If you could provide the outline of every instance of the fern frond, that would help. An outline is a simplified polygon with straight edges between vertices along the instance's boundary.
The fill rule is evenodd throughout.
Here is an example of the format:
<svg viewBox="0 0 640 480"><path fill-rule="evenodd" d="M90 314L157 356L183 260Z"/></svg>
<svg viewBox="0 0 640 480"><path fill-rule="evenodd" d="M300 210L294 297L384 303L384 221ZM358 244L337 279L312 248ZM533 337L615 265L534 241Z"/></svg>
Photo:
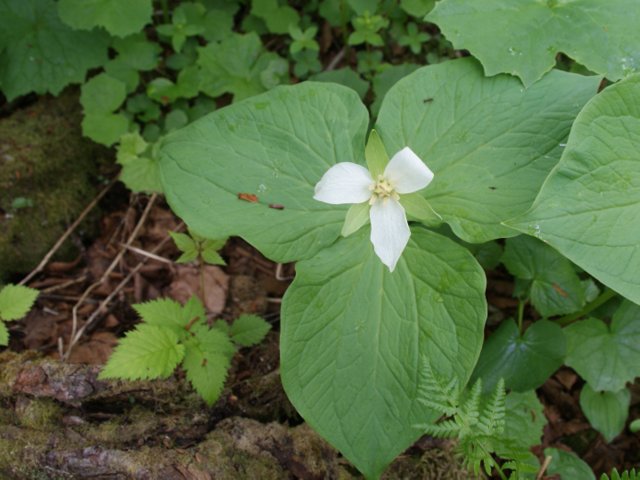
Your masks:
<svg viewBox="0 0 640 480"><path fill-rule="evenodd" d="M436 424L424 424L419 426L424 430L424 433L432 436L438 438L452 438L457 436L461 427L453 420L445 420L441 422Z"/></svg>
<svg viewBox="0 0 640 480"><path fill-rule="evenodd" d="M621 475L614 467L609 477L606 473L601 475L600 480L640 480L640 471L637 472L635 469L623 471Z"/></svg>
<svg viewBox="0 0 640 480"><path fill-rule="evenodd" d="M492 395L483 411L479 421L479 428L487 435L497 435L502 433L504 429L505 419L505 404L506 392L504 386L504 380L500 379Z"/></svg>
<svg viewBox="0 0 640 480"><path fill-rule="evenodd" d="M439 412L443 412L447 416L452 416L457 412L458 398L458 382L455 375L446 386L438 379L426 357L423 362L423 367L420 376L420 383L418 389L418 400L426 406Z"/></svg>
<svg viewBox="0 0 640 480"><path fill-rule="evenodd" d="M464 423L470 427L476 425L480 416L480 406L482 387L482 385L480 378L474 385L471 390L468 397L460 407L460 415Z"/></svg>

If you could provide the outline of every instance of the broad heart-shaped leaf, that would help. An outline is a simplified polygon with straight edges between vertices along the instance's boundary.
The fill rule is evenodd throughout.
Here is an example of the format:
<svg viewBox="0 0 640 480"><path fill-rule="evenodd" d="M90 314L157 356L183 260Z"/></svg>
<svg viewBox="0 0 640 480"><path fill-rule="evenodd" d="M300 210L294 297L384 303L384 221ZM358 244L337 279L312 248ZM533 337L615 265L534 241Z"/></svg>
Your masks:
<svg viewBox="0 0 640 480"><path fill-rule="evenodd" d="M94 31L90 32L75 31L60 21L55 2L46 0L0 0L0 84L3 92L9 100L32 91L39 93L49 92L56 95L69 83L82 82L88 69L102 65L107 59L108 36L103 32Z"/></svg>
<svg viewBox="0 0 640 480"><path fill-rule="evenodd" d="M506 75L486 79L479 64L474 59L460 59L422 68L402 79L391 88L383 101L376 127L390 156L408 145L435 173L434 181L422 192L435 211L441 215L459 237L471 243L479 243L501 237L515 236L516 232L500 223L528 210L545 178L559 158L560 144L565 140L573 120L587 100L595 94L599 78L554 71L526 90L518 80Z"/></svg>
<svg viewBox="0 0 640 480"><path fill-rule="evenodd" d="M368 115L356 92L338 85L308 82L294 86L278 87L269 92L219 110L166 137L160 150L160 174L166 197L172 208L188 225L190 229L205 237L218 238L234 235L242 237L271 259L282 262L310 257L331 243L339 236L348 206L329 205L313 199L314 187L329 167L338 162L352 162L364 164L364 146ZM256 195L256 203L241 199L242 194Z"/></svg>
<svg viewBox="0 0 640 480"><path fill-rule="evenodd" d="M96 26L103 26L110 33L116 36L123 37L138 32L151 21L153 10L152 0L60 0L58 4L58 11L63 21L75 29L91 29Z"/></svg>
<svg viewBox="0 0 640 480"><path fill-rule="evenodd" d="M557 53L562 52L594 72L605 75L612 80L618 80L630 72L640 69L640 33L637 16L638 2L633 0L442 0L426 19L435 22L457 49L467 49L480 60L489 76L499 73L511 73L521 78L525 86L531 85L554 66Z"/></svg>
<svg viewBox="0 0 640 480"><path fill-rule="evenodd" d="M493 391L500 378L504 379L506 388L521 392L534 389L542 385L554 371L558 369L563 363L566 350L566 341L561 327L547 320L539 320L532 324L521 337L514 319L508 319L503 322L484 344L471 381L481 378L484 392Z"/></svg>
<svg viewBox="0 0 640 480"><path fill-rule="evenodd" d="M283 303L281 330L281 372L283 385L292 403L309 424L337 448L369 478L377 478L389 462L422 434L414 425L435 420L437 413L427 410L418 400L420 372L425 355L437 374L446 378L456 376L461 386L465 385L480 351L486 314L485 277L481 268L467 250L441 235L418 228L413 230L409 243L393 274L379 261L369 240L369 227L358 232L319 252L314 258L298 263L296 278L286 293Z"/></svg>
<svg viewBox="0 0 640 480"><path fill-rule="evenodd" d="M640 75L635 75L606 89L587 104L574 123L566 148L560 161L549 176L530 210L518 218L508 221L509 225L546 242L603 283L635 302L640 302L640 251L637 246L640 235Z"/></svg>
<svg viewBox="0 0 640 480"><path fill-rule="evenodd" d="M623 429L628 416L631 397L631 393L628 389L624 388L617 392L600 392L594 391L588 383L584 385L580 395L580 405L590 424L603 435L607 442L611 442Z"/></svg>
<svg viewBox="0 0 640 480"><path fill-rule="evenodd" d="M555 250L537 239L525 236L519 236L515 238L507 239L502 261L511 274L530 283L528 290L531 302L538 312L545 317L576 312L585 304L585 289L571 262L564 257Z"/></svg>
<svg viewBox="0 0 640 480"><path fill-rule="evenodd" d="M565 328L565 333L567 337L567 354L566 363L575 370L596 390L618 391L624 387L625 383L640 375L640 307L626 300L614 314L612 322L610 326L595 318L591 318L572 324Z"/></svg>
<svg viewBox="0 0 640 480"><path fill-rule="evenodd" d="M547 471L551 475L560 475L561 479L597 480L589 465L581 459L574 453L561 450L554 448L545 448L544 453L545 457L550 456L552 459Z"/></svg>

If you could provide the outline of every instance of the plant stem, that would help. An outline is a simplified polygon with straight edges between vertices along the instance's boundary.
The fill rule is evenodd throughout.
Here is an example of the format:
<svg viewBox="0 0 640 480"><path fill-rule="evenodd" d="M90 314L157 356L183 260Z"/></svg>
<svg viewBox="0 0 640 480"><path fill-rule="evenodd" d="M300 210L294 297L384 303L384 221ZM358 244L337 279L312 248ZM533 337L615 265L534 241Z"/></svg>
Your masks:
<svg viewBox="0 0 640 480"><path fill-rule="evenodd" d="M164 23L169 23L170 19L169 14L169 4L168 0L161 0L161 3L163 15L163 19Z"/></svg>
<svg viewBox="0 0 640 480"><path fill-rule="evenodd" d="M200 295L203 305L205 305L205 285L204 268L206 264L205 263L201 256L200 256L198 264L199 269L200 291Z"/></svg>
<svg viewBox="0 0 640 480"><path fill-rule="evenodd" d="M586 305L579 311L559 318L554 322L562 326L565 326L575 321L591 312L599 307L611 299L616 295L616 292L608 288L591 302Z"/></svg>
<svg viewBox="0 0 640 480"><path fill-rule="evenodd" d="M526 300L524 300L520 299L519 302L518 306L517 319L518 329L521 336L523 333L523 324L524 308L526 304Z"/></svg>

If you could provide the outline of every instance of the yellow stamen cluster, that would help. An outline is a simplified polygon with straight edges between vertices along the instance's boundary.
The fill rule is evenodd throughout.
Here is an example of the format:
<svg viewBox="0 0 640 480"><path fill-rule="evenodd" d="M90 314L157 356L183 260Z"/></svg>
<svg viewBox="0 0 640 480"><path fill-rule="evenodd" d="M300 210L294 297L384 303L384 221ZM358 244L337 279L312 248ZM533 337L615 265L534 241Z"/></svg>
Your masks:
<svg viewBox="0 0 640 480"><path fill-rule="evenodd" d="M372 195L369 202L371 204L375 203L375 201L379 199L384 201L390 198L397 200L399 199L399 195L397 194L393 185L385 178L381 175L379 175L376 183L372 184L370 188L372 191Z"/></svg>

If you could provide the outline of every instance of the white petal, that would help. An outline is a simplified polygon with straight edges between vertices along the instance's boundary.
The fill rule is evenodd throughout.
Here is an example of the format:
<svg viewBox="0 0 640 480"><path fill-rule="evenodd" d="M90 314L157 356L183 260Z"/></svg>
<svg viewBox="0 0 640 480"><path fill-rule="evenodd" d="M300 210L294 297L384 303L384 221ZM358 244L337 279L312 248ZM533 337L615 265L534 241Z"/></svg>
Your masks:
<svg viewBox="0 0 640 480"><path fill-rule="evenodd" d="M382 262L389 267L390 271L394 270L395 266L408 242L410 236L410 232L405 213L403 208L400 203L392 198L382 200L378 200L372 205L370 210L371 232L371 241L373 244L375 252Z"/></svg>
<svg viewBox="0 0 640 480"><path fill-rule="evenodd" d="M354 163L346 162L342 162L333 166L327 171L316 185L314 199L331 204L340 204L361 203L366 201L370 198L372 193L369 187L374 183L368 170L362 166Z"/></svg>
<svg viewBox="0 0 640 480"><path fill-rule="evenodd" d="M424 188L432 181L434 174L425 164L409 147L405 147L393 156L387 165L384 172L384 176L394 187L397 193L403 194L415 192Z"/></svg>

